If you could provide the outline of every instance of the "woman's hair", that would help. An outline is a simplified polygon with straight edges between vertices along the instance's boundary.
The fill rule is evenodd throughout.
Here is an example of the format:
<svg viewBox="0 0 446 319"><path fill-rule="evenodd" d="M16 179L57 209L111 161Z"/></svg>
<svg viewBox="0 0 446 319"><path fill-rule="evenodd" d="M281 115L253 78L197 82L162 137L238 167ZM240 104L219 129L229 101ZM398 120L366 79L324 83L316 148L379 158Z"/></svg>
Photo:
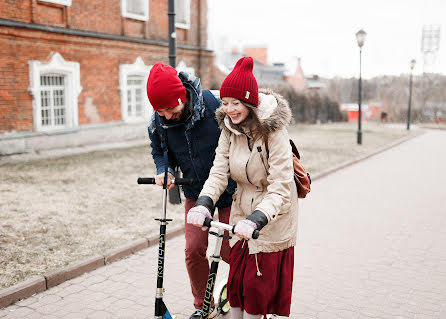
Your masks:
<svg viewBox="0 0 446 319"><path fill-rule="evenodd" d="M239 124L234 125L240 130L244 131L249 134L252 138L256 139L258 138L262 138L266 141L268 137L268 133L265 129L257 115L256 111L257 107L243 101L240 101L244 106L248 108L249 112L246 118Z"/></svg>

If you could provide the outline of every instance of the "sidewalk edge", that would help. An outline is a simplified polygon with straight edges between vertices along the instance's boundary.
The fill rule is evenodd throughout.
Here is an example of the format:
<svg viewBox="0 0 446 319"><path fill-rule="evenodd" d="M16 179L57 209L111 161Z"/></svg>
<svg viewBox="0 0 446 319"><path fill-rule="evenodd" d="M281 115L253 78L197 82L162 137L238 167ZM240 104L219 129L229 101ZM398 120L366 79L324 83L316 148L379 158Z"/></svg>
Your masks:
<svg viewBox="0 0 446 319"><path fill-rule="evenodd" d="M103 266L119 260L146 248L157 245L159 241L159 234L145 238L140 238L130 243L117 248L108 250L104 253L90 257L84 260L66 267L45 273L45 274L32 277L29 279L5 289L0 289L0 309L6 308L20 300L27 298L37 293L42 292L62 283ZM172 239L184 233L184 225L180 225L172 228L166 235L166 240Z"/></svg>

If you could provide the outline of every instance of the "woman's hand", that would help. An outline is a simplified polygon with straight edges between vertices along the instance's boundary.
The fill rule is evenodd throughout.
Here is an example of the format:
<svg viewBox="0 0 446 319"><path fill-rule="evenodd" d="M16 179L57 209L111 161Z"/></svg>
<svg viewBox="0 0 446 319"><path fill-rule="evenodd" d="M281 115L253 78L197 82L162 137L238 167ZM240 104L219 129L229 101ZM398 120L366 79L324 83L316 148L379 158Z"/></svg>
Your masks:
<svg viewBox="0 0 446 319"><path fill-rule="evenodd" d="M211 218L213 218L212 217L209 211L205 206L199 205L198 206L192 207L189 211L187 215L187 222L188 224L192 224L198 227L202 227L203 231L207 229L208 227L203 226L204 221L206 217Z"/></svg>
<svg viewBox="0 0 446 319"><path fill-rule="evenodd" d="M248 240L252 238L253 231L257 229L257 225L253 222L249 220L245 219L240 221L236 224L234 231L237 236L242 239Z"/></svg>

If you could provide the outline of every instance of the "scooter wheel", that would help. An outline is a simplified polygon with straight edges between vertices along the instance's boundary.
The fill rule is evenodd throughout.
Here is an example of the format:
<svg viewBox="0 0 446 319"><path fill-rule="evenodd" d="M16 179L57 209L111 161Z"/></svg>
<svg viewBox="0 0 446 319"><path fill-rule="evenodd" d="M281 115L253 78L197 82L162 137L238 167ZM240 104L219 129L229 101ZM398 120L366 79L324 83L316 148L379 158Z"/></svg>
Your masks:
<svg viewBox="0 0 446 319"><path fill-rule="evenodd" d="M229 302L227 298L227 285L225 284L220 291L218 301L218 306L220 310L221 308L221 314L225 315L225 314L229 312L230 308Z"/></svg>

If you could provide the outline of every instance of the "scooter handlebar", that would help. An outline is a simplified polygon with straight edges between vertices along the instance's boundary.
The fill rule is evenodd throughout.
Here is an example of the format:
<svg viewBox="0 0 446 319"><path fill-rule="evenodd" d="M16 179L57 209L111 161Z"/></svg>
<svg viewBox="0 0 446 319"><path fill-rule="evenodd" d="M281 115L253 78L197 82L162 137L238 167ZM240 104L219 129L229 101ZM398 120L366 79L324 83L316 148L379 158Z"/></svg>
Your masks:
<svg viewBox="0 0 446 319"><path fill-rule="evenodd" d="M232 234L235 234L235 225L230 225L214 221L210 218L206 217L204 222L203 225L204 226L209 227L213 226L218 228L222 228L224 229L232 232ZM253 238L251 239L258 239L259 235L260 234L258 230L254 230L251 237Z"/></svg>
<svg viewBox="0 0 446 319"><path fill-rule="evenodd" d="M185 178L176 178L172 180L175 185L191 185L195 183L195 179ZM137 183L140 184L155 184L155 178L152 177L148 178L143 177L139 177L137 180Z"/></svg>

